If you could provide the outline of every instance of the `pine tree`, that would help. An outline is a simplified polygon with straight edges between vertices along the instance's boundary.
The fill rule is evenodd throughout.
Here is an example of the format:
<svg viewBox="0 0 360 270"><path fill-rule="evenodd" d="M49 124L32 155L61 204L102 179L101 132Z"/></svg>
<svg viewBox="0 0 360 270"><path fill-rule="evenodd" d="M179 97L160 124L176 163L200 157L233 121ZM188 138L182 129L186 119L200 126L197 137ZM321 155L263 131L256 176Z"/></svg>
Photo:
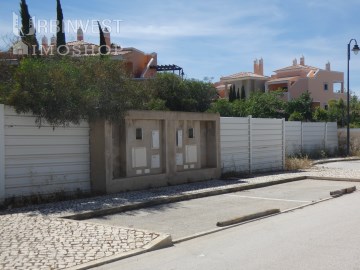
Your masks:
<svg viewBox="0 0 360 270"><path fill-rule="evenodd" d="M240 97L240 92L239 87L237 91L236 99L238 100L242 99Z"/></svg>
<svg viewBox="0 0 360 270"><path fill-rule="evenodd" d="M100 34L100 52L101 56L106 55L108 51L107 49L106 42L103 30L102 29L99 22L98 21L98 25Z"/></svg>
<svg viewBox="0 0 360 270"><path fill-rule="evenodd" d="M244 100L246 99L245 87L243 86L242 85L241 92L241 99Z"/></svg>
<svg viewBox="0 0 360 270"><path fill-rule="evenodd" d="M237 96L235 88L235 85L231 85L229 93L229 101L232 102L236 100Z"/></svg>
<svg viewBox="0 0 360 270"><path fill-rule="evenodd" d="M57 40L57 48L61 54L62 53L67 49L64 47L66 44L65 34L64 27L64 21L62 9L61 5L60 0L57 0L57 36L56 34Z"/></svg>
<svg viewBox="0 0 360 270"><path fill-rule="evenodd" d="M233 88L231 84L229 92L229 102L232 102L233 100Z"/></svg>
<svg viewBox="0 0 360 270"><path fill-rule="evenodd" d="M31 16L30 16L27 4L25 0L21 0L20 5L20 13L22 24L21 30L20 32L21 40L26 43L29 47L29 51L28 52L30 55L34 53L32 48L35 48L35 53L38 54L39 50L39 46L38 42L36 38L36 31Z"/></svg>

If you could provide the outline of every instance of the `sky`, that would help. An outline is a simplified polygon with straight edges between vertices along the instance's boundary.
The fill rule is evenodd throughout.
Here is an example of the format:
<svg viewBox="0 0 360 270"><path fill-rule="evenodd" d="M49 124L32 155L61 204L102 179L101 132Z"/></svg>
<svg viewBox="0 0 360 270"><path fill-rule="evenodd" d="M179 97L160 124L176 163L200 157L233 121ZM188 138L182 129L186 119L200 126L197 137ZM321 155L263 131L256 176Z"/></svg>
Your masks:
<svg viewBox="0 0 360 270"><path fill-rule="evenodd" d="M265 75L272 76L273 71L290 65L295 58L305 57L305 64L325 69L326 62L330 61L332 70L344 72L346 85L347 59L347 45L352 38L358 39L360 44L360 25L359 21L360 7L360 0L329 0L325 1L305 0L184 0L172 1L155 0L149 1L139 0L125 1L103 0L61 0L65 22L68 27L66 33L67 41L76 40L76 33L71 29L82 24L85 29L85 40L99 44L99 34L97 28L92 26L98 19L104 26L108 25L111 31L111 41L125 47L134 47L147 53L156 52L158 56L158 64L175 64L183 68L187 78L203 79L207 77L214 82L219 81L220 77L244 71L253 71L253 60L263 58ZM56 18L56 0L27 0L31 16L35 17L38 39L45 35L50 39L55 28L49 27ZM11 39L13 28L13 13L19 13L19 0L0 0L0 48L4 49ZM350 89L360 96L360 53L357 57L352 53L350 64Z"/></svg>

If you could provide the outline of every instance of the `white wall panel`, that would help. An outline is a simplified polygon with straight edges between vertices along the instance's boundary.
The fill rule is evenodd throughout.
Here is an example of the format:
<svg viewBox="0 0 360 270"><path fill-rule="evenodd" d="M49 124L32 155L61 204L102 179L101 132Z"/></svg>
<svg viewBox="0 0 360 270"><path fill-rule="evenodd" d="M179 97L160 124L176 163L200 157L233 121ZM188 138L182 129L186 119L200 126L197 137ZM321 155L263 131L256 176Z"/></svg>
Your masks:
<svg viewBox="0 0 360 270"><path fill-rule="evenodd" d="M247 118L221 118L220 125L222 170L225 172L235 171L240 172L270 171L283 169L283 132L281 119L253 119L249 117Z"/></svg>
<svg viewBox="0 0 360 270"><path fill-rule="evenodd" d="M0 202L2 202L5 198L5 132L4 127L5 109L4 105L0 104Z"/></svg>
<svg viewBox="0 0 360 270"><path fill-rule="evenodd" d="M293 122L286 122L286 151L287 155L306 154L315 154L323 150L327 151L332 152L336 151L338 147L337 124L335 123L322 123L318 122L314 123L310 122L309 123Z"/></svg>
<svg viewBox="0 0 360 270"><path fill-rule="evenodd" d="M70 192L79 189L85 191L90 191L90 163L89 140L89 126L85 121L78 125L71 125L67 127L58 127L54 128L43 120L40 129L35 121L35 117L28 115L18 115L11 107L5 106L4 140L5 148L5 197L18 196L24 196L34 194L44 194L62 191Z"/></svg>

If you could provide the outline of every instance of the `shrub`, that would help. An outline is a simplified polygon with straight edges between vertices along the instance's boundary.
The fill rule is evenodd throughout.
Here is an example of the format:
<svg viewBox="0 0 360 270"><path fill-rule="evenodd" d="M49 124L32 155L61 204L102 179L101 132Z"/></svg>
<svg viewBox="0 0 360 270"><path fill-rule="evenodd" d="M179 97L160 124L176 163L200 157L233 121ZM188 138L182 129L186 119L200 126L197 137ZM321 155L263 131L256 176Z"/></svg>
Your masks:
<svg viewBox="0 0 360 270"><path fill-rule="evenodd" d="M115 121L122 118L127 110L138 108L144 108L146 103L149 98L141 92L137 86L127 75L124 69L122 61L114 61L108 58L92 57L73 58L64 57L60 58L26 58L21 61L15 75L15 87L11 92L8 101L8 105L13 105L18 113L26 113L31 112L36 116L39 124L43 118L55 126L73 123L77 124L82 119L86 119L103 118Z"/></svg>

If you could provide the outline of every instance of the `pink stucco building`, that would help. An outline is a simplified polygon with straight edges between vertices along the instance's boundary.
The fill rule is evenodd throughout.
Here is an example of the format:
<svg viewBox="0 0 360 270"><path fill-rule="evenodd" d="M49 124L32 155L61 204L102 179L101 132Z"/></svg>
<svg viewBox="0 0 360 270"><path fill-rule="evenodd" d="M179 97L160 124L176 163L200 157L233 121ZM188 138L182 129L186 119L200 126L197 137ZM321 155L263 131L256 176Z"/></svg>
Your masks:
<svg viewBox="0 0 360 270"><path fill-rule="evenodd" d="M264 75L264 63L263 59L254 61L254 72L242 72L231 75L221 77L219 82L215 84L220 98L228 98L230 86L234 86L236 91L244 87L247 99L251 93L258 91L263 92L276 91L280 90L284 92L284 98L288 101L292 99L297 98L304 92L309 91L313 100L314 106L327 109L329 100L337 100L341 99L346 100L346 94L344 90L344 72L332 71L329 61L323 69L311 66L305 64L305 57L301 56L300 63L294 58L293 65L276 70L274 75L270 77Z"/></svg>
<svg viewBox="0 0 360 270"><path fill-rule="evenodd" d="M300 59L300 63L298 63L296 58L293 62L293 65L274 71L276 75L272 75L270 79L266 82L265 87L266 91L275 91L281 89L285 94L286 101L297 98L304 92L309 91L313 100L314 105L327 109L329 100L337 100L341 99L346 100L346 94L344 91L344 72L332 71L329 61L326 65L325 69L309 66L305 64L305 59L302 55Z"/></svg>
<svg viewBox="0 0 360 270"><path fill-rule="evenodd" d="M245 91L245 98L247 98L254 92L265 92L265 82L270 78L264 75L264 62L262 58L260 60L256 59L254 62L254 72L242 72L226 76L220 78L220 83L217 83L216 87L220 97L224 98L228 97L229 93L230 85L234 86L236 91L240 91L243 87Z"/></svg>

